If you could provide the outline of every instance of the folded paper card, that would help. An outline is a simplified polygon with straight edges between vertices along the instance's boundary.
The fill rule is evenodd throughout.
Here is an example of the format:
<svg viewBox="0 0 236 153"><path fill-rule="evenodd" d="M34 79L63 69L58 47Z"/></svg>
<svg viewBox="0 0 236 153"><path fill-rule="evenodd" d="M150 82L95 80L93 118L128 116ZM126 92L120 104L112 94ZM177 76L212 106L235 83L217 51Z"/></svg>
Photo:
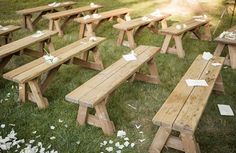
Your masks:
<svg viewBox="0 0 236 153"><path fill-rule="evenodd" d="M95 18L100 18L102 16L98 14L93 14L92 17Z"/></svg>
<svg viewBox="0 0 236 153"><path fill-rule="evenodd" d="M95 3L90 3L90 7L94 8L98 6L99 5L93 4Z"/></svg>
<svg viewBox="0 0 236 153"><path fill-rule="evenodd" d="M221 33L219 37L219 38L223 39L221 38L225 38L231 40L236 40L236 33L234 32L225 31Z"/></svg>
<svg viewBox="0 0 236 153"><path fill-rule="evenodd" d="M37 38L42 36L43 35L45 34L41 31L37 31L36 33L32 35L33 38Z"/></svg>
<svg viewBox="0 0 236 153"><path fill-rule="evenodd" d="M155 12L151 13L151 16L157 17L161 17L162 15L160 11L160 10L157 9Z"/></svg>
<svg viewBox="0 0 236 153"><path fill-rule="evenodd" d="M187 85L192 87L193 86L208 86L207 82L204 80L199 80L189 79L184 80L186 81Z"/></svg>
<svg viewBox="0 0 236 153"><path fill-rule="evenodd" d="M125 20L127 21L131 21L131 17L129 15L125 15Z"/></svg>
<svg viewBox="0 0 236 153"><path fill-rule="evenodd" d="M82 18L85 20L86 20L90 18L90 15L87 15Z"/></svg>
<svg viewBox="0 0 236 153"><path fill-rule="evenodd" d="M51 64L56 63L59 59L58 58L51 55L44 55L43 57L46 62Z"/></svg>
<svg viewBox="0 0 236 153"><path fill-rule="evenodd" d="M219 63L213 63L210 65L217 67L217 66L221 66L223 64Z"/></svg>
<svg viewBox="0 0 236 153"><path fill-rule="evenodd" d="M154 20L146 16L143 16L142 19L144 21L151 21Z"/></svg>
<svg viewBox="0 0 236 153"><path fill-rule="evenodd" d="M9 28L1 26L0 25L0 30L3 31L5 31L9 29Z"/></svg>
<svg viewBox="0 0 236 153"><path fill-rule="evenodd" d="M209 60L213 58L213 55L209 52L204 52L202 56L202 58L208 61Z"/></svg>
<svg viewBox="0 0 236 153"><path fill-rule="evenodd" d="M188 27L187 26L186 24L177 24L176 27L176 29L180 30Z"/></svg>
<svg viewBox="0 0 236 153"><path fill-rule="evenodd" d="M94 36L92 36L89 38L90 39L88 40L93 42L97 40L98 39Z"/></svg>
<svg viewBox="0 0 236 153"><path fill-rule="evenodd" d="M127 61L132 61L137 60L136 56L134 55L136 54L130 53L129 54L123 55L123 58Z"/></svg>
<svg viewBox="0 0 236 153"><path fill-rule="evenodd" d="M218 108L220 112L221 115L226 116L234 116L234 114L230 106L229 105L219 104L218 103Z"/></svg>

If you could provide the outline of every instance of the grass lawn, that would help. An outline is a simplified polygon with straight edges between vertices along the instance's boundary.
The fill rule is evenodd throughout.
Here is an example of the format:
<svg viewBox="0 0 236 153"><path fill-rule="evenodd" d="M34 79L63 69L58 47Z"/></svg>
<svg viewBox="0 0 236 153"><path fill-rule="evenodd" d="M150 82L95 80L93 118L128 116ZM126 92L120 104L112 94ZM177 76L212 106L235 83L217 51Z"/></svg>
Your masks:
<svg viewBox="0 0 236 153"><path fill-rule="evenodd" d="M121 141L115 135L110 137L104 136L102 130L93 126L87 125L81 127L77 125L76 120L78 105L66 102L64 98L71 91L84 83L89 79L97 74L98 72L71 65L66 65L61 67L58 74L50 85L45 94L49 101L49 108L44 110L39 110L36 105L30 102L20 105L17 101L18 96L17 85L0 77L0 124L5 124L6 128L0 128L0 136L4 137L10 132L12 128L17 132L17 138L24 139L27 143L31 140L36 140L33 145L42 142L44 147L52 146L50 150L54 149L61 153L93 153L106 152L103 146L101 149L99 144L105 140ZM126 131L130 141L136 144L134 148L125 148L121 152L130 153L146 153L157 131L158 127L153 125L151 121L155 114L164 102L191 64L197 55L205 51L209 51L213 53L216 47L216 43L212 42L193 40L188 37L184 37L184 46L186 53L186 57L182 60L175 55L167 54L158 54L155 59L157 63L162 85L153 85L137 81L124 83L112 94L108 104L108 112L117 129ZM213 92L195 133L197 140L203 153L236 153L236 117L221 117L216 104L229 104L236 114L236 70L233 70L229 67L224 67L222 71L226 94L220 95ZM120 58L124 54L130 51L127 47L122 47L116 46L116 42L118 31L111 26L116 22L106 22L99 27L96 32L96 35L108 38L99 48L106 68ZM22 18L15 13L15 11L26 8L34 7L53 2L55 0L0 0L0 25L15 24L21 24ZM138 17L152 12L166 0L94 0L93 2L104 5L103 11L123 7L128 7L133 9L132 17ZM77 40L79 27L77 23L72 22L65 28L65 36L62 38L54 37L53 42L57 49L67 45ZM161 46L163 41L164 37L159 35L154 34L145 29L136 40L138 44ZM211 30L213 31L223 9L222 5L211 6L211 0L205 0L204 9L210 18L212 18L212 25ZM21 56L19 57L14 57L3 71L7 72L34 59L27 56ZM230 16L226 15L214 37L218 35L223 31L228 29L230 25ZM15 39L19 39L32 33L26 30L21 30L15 33ZM180 17L173 16L168 21L169 25L176 21L185 19L189 17ZM41 21L37 28L42 30L48 27L48 21ZM77 6L82 6L87 5L93 1L81 0L73 0L78 2ZM20 149L14 148L6 152L19 152L26 145L22 145ZM176 153L177 151L170 149L164 149L163 153ZM142 125L139 129L135 128L135 124ZM57 138L54 140L49 140L53 135ZM136 110L128 106L129 104L137 108ZM55 126L55 130L51 130L50 126ZM59 119L63 120L63 123L58 122ZM139 142L140 138L146 141ZM16 124L14 127L8 124ZM34 135L32 131L38 131ZM222 1L218 0L218 4ZM81 144L77 144L78 140Z"/></svg>

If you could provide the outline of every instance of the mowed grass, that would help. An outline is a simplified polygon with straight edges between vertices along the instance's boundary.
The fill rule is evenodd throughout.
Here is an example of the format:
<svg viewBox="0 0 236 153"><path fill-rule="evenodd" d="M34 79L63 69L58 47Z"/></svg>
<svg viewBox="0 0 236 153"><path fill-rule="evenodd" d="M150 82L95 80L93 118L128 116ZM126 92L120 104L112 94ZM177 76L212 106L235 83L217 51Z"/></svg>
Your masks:
<svg viewBox="0 0 236 153"><path fill-rule="evenodd" d="M61 153L95 153L104 151L104 148L100 148L100 143L104 140L109 140L118 141L115 134L110 137L104 136L102 130L93 126L88 125L84 126L78 126L76 122L77 111L79 106L65 101L65 95L84 83L99 72L90 70L73 65L63 65L49 87L45 94L49 101L49 108L40 111L35 104L28 102L22 105L17 102L18 92L16 88L17 84L6 80L0 77L0 99L4 100L0 103L0 124L4 123L8 126L0 131L0 135L4 137L11 130L10 123L17 125L13 128L18 133L17 138L23 138L27 141L34 139L33 131L37 131L37 135L42 135L35 142L42 142L45 147L51 144L53 149L57 150ZM186 57L181 59L174 55L168 54L158 54L155 58L162 83L161 85L154 85L137 81L123 83L111 96L107 107L110 118L116 126L116 130L125 130L131 142L135 142L136 146L133 148L122 149L126 153L146 153L151 143L158 128L151 121L155 114L165 101L198 54L200 54L205 51L209 51L213 53L217 43L190 39L188 35L183 41L186 53ZM219 114L217 104L229 104L236 113L236 70L227 67L222 69L222 74L226 92L224 96L213 92L208 102L207 106L198 126L195 134L198 142L203 153L232 153L236 152L236 121L235 117L224 117ZM99 27L96 32L97 36L107 37L107 40L99 46L101 52L105 67L109 66L130 50L125 47L117 47L116 42L118 31L111 26L116 22L106 22ZM31 0L0 0L0 25L15 24L21 25L22 18L14 12L18 10L43 5L53 2L53 0L39 0L35 1ZM136 17L144 15L151 12L161 4L167 1L129 0L117 0L113 1L105 0L96 0L95 3L101 4L105 7L101 11L109 10L122 7L128 7L133 9L132 17ZM67 45L77 40L79 27L77 23L72 22L65 28L65 36L62 38L54 37L53 42L57 49ZM149 30L144 30L136 40L138 44L157 46L161 46L164 38L163 36L151 33ZM212 18L212 25L211 30L213 31L223 9L223 5L218 5L212 9L208 3L203 5L204 9L208 15ZM34 59L26 56L14 57L3 71L7 72ZM228 29L230 22L230 16L226 15L215 36ZM15 39L19 39L32 33L26 30L22 30L15 33ZM41 21L36 28L42 30L48 28L48 21ZM87 5L93 1L78 0L77 7ZM174 16L168 20L169 25L180 19ZM170 149L164 149L164 153L176 153L177 151ZM135 128L135 124L142 125L140 129ZM127 105L129 104L136 107L136 111ZM55 136L56 140L50 140L50 136ZM50 129L51 125L56 126L55 130ZM64 120L63 124L58 122L59 119ZM138 139L146 139L141 143ZM76 144L77 140L82 143ZM7 152L14 152L14 149ZM143 130L143 134L138 133ZM181 17L183 20L187 18ZM68 128L64 127L68 124ZM10 93L9 97L6 96Z"/></svg>

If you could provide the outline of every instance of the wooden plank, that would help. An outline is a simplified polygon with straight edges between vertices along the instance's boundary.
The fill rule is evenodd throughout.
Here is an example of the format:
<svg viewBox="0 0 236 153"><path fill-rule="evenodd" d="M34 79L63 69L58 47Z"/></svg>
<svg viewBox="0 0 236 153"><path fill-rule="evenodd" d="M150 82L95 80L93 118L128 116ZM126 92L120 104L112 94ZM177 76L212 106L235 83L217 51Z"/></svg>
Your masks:
<svg viewBox="0 0 236 153"><path fill-rule="evenodd" d="M187 100L181 111L175 121L173 125L173 129L175 130L182 131L187 131L193 133L195 133L194 132L203 113L205 109L208 99L209 98L213 88L216 80L219 74L223 64L224 62L224 58L222 57L215 57L215 59L214 60L210 60L207 65L203 72L199 78L207 81L208 85L207 87L194 87L194 88ZM216 63L214 62L221 63L222 65L217 67L213 66L212 67L212 63Z"/></svg>
<svg viewBox="0 0 236 153"><path fill-rule="evenodd" d="M159 110L154 117L152 121L153 121L154 124L161 126L171 127L185 103L188 98L189 95L193 89L193 87L188 87L185 81L185 80L190 78L193 79L199 79L206 66L208 62L202 58L202 55L199 55L194 61L188 70L179 82L175 88Z"/></svg>
<svg viewBox="0 0 236 153"><path fill-rule="evenodd" d="M84 104L88 105L89 107L93 107L97 104L101 102L102 98L103 99L111 93L124 82L136 72L137 72L140 67L146 62L150 60L157 52L160 49L156 47L151 47L147 49L143 52L143 53L137 56L137 60L128 62L127 63L125 66L118 70L111 76L108 78L103 82L94 88L86 94L85 94L80 98L78 99L79 103L83 105Z"/></svg>
<svg viewBox="0 0 236 153"><path fill-rule="evenodd" d="M0 30L0 36L4 36L8 34L18 30L22 28L20 26L12 25L8 25L3 27L9 28L6 30Z"/></svg>
<svg viewBox="0 0 236 153"><path fill-rule="evenodd" d="M21 50L39 42L43 42L41 41L48 39L53 36L57 34L57 32L48 30L43 30L43 31L45 34L40 37L36 38L33 38L32 35L10 43L0 47L0 58L3 58L10 55L11 54L15 53Z"/></svg>
<svg viewBox="0 0 236 153"><path fill-rule="evenodd" d="M166 146L172 148L182 151L184 151L184 150L183 146L182 141L179 137L173 136L169 136L169 137L166 143Z"/></svg>
<svg viewBox="0 0 236 153"><path fill-rule="evenodd" d="M88 24L86 23L93 23L93 22L102 20L110 18L110 17L119 16L130 12L130 9L126 8L119 8L121 9L117 9L105 12L100 13L98 14L102 16L99 18L91 18L84 20L83 17L77 18L73 20L80 23Z"/></svg>
<svg viewBox="0 0 236 153"><path fill-rule="evenodd" d="M82 52L87 51L93 48L105 40L105 38L99 37L97 37L97 42L87 41L86 44L82 44L71 49L72 50L67 50L67 52L64 52L60 54L57 53L58 51L53 52L51 55L58 58L58 60L56 63L50 64L49 64L46 62L41 63L41 64L24 71L24 73L21 73L13 78L10 79L13 80L13 81L23 83L29 80L31 80L37 77L43 73L48 71L64 63L69 60L75 56L79 53L84 53ZM83 40L83 41L88 40L88 38L84 39ZM30 62L33 63L32 65L34 65L34 62L35 61ZM7 75L3 75L7 78Z"/></svg>
<svg viewBox="0 0 236 153"><path fill-rule="evenodd" d="M190 31L196 28L197 27L203 26L204 25L210 22L210 20L207 20L203 22L196 21L193 19L186 21L180 23L182 24L186 24L187 26L186 28L182 29L176 29L176 28L175 24L165 29L161 29L161 31L160 29L161 33L174 35L179 35L188 31Z"/></svg>
<svg viewBox="0 0 236 153"><path fill-rule="evenodd" d="M228 45L230 60L230 64L232 69L236 69L236 46Z"/></svg>
<svg viewBox="0 0 236 153"><path fill-rule="evenodd" d="M90 6L85 6L77 8L67 10L53 13L47 14L43 16L43 18L51 20L49 19L58 19L63 17L74 16L72 15L77 15L84 12L96 10L103 7L104 6L98 5L96 3L96 7L92 7L89 5Z"/></svg>
<svg viewBox="0 0 236 153"><path fill-rule="evenodd" d="M53 6L47 6L49 5L42 6L31 8L20 10L16 12L17 14L24 15L30 14L38 12L52 10L57 8L66 7L76 4L76 2L70 1L66 1L68 2L64 2L60 3L60 5L55 7Z"/></svg>

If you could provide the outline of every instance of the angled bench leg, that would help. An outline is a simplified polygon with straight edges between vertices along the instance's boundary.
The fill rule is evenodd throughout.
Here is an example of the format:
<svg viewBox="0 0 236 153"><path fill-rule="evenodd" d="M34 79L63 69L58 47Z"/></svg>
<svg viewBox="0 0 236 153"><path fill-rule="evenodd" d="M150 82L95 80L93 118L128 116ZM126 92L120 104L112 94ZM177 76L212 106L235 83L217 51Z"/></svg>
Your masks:
<svg viewBox="0 0 236 153"><path fill-rule="evenodd" d="M214 52L214 56L220 56L223 50L226 45L222 43L218 43L218 44Z"/></svg>
<svg viewBox="0 0 236 153"><path fill-rule="evenodd" d="M205 32L203 36L201 36L201 40L206 40L211 41L212 39L211 30L210 32L210 27L209 23L208 23L204 25L204 32Z"/></svg>
<svg viewBox="0 0 236 153"><path fill-rule="evenodd" d="M95 63L96 64L97 64L99 70L103 70L104 68L101 56L100 51L99 52L98 47L96 47L92 50Z"/></svg>
<svg viewBox="0 0 236 153"><path fill-rule="evenodd" d="M197 27L191 31L192 33L191 39L192 38L193 39L197 39L201 40L200 27Z"/></svg>
<svg viewBox="0 0 236 153"><path fill-rule="evenodd" d="M194 136L191 134L181 133L181 138L183 145L185 153L200 153L200 150L198 145L196 141Z"/></svg>
<svg viewBox="0 0 236 153"><path fill-rule="evenodd" d="M120 46L121 46L124 40L125 31L124 30L120 30L117 41L117 45Z"/></svg>
<svg viewBox="0 0 236 153"><path fill-rule="evenodd" d="M149 149L149 153L161 153L161 152L167 141L171 133L171 129L162 127L159 127L159 128L150 147Z"/></svg>
<svg viewBox="0 0 236 153"><path fill-rule="evenodd" d="M19 84L19 101L24 103L27 99L26 85L24 82L23 84Z"/></svg>
<svg viewBox="0 0 236 153"><path fill-rule="evenodd" d="M135 49L136 47L136 45L133 34L133 30L127 30L126 32L128 39L129 45L131 49Z"/></svg>
<svg viewBox="0 0 236 153"><path fill-rule="evenodd" d="M59 37L62 37L64 34L63 30L61 28L60 23L60 19L56 19L58 20L54 20L55 27L57 32L59 33Z"/></svg>
<svg viewBox="0 0 236 153"><path fill-rule="evenodd" d="M86 25L85 37L86 36L88 37L95 36L95 34L93 30L93 24L91 23L87 24Z"/></svg>
<svg viewBox="0 0 236 153"><path fill-rule="evenodd" d="M104 103L102 103L98 104L96 107L95 105L96 114L99 119L100 125L104 133L104 134L108 135L112 135L114 133L115 129L114 125L112 121L110 121L109 116L107 112L107 111L106 107Z"/></svg>
<svg viewBox="0 0 236 153"><path fill-rule="evenodd" d="M44 11L40 13L32 22L33 25L37 24L42 17L44 15L49 11Z"/></svg>
<svg viewBox="0 0 236 153"><path fill-rule="evenodd" d="M149 69L150 75L145 75L138 72L136 73L135 78L137 80L148 82L149 83L158 84L162 83L160 81L158 72L156 63L155 62L154 58L151 59L151 60L147 62L147 64Z"/></svg>
<svg viewBox="0 0 236 153"><path fill-rule="evenodd" d="M161 20L161 25L162 29L166 29L168 26L167 27L167 23L166 19L162 19L164 20Z"/></svg>
<svg viewBox="0 0 236 153"><path fill-rule="evenodd" d="M42 93L38 84L38 80L36 79L33 80L28 82L30 88L32 92L32 96L30 93L28 99L34 102L36 102L36 103L40 109L45 108L49 107L48 106L48 100L42 96Z"/></svg>
<svg viewBox="0 0 236 153"><path fill-rule="evenodd" d="M49 39L45 42L47 44L49 52L51 52L55 51L55 49L54 45L51 40L51 38Z"/></svg>
<svg viewBox="0 0 236 153"><path fill-rule="evenodd" d="M84 37L85 33L85 24L80 24L79 35L79 39L82 39Z"/></svg>
<svg viewBox="0 0 236 153"><path fill-rule="evenodd" d="M25 16L26 18L26 25L28 26L26 26L30 31L34 31L34 27L32 21L32 15L30 14Z"/></svg>
<svg viewBox="0 0 236 153"><path fill-rule="evenodd" d="M10 60L13 55L8 55L10 56L5 57L2 59L0 59L0 69L2 72L3 69L7 64Z"/></svg>
<svg viewBox="0 0 236 153"><path fill-rule="evenodd" d="M54 20L50 19L52 20L49 20L49 30L53 31L55 28Z"/></svg>
<svg viewBox="0 0 236 153"><path fill-rule="evenodd" d="M168 35L168 33L165 37L161 50L161 53L165 54L166 53L167 53L168 48L170 44L171 38L172 40L172 35Z"/></svg>
<svg viewBox="0 0 236 153"><path fill-rule="evenodd" d="M229 53L230 60L230 64L232 69L236 69L236 46L228 45Z"/></svg>
<svg viewBox="0 0 236 153"><path fill-rule="evenodd" d="M182 36L173 36L175 41L176 48L176 52L178 56L178 57L183 58L185 55L185 53L183 49L182 40Z"/></svg>
<svg viewBox="0 0 236 153"><path fill-rule="evenodd" d="M217 78L214 86L213 89L214 90L216 91L224 94L225 93L224 88L224 86L222 76L220 73Z"/></svg>

